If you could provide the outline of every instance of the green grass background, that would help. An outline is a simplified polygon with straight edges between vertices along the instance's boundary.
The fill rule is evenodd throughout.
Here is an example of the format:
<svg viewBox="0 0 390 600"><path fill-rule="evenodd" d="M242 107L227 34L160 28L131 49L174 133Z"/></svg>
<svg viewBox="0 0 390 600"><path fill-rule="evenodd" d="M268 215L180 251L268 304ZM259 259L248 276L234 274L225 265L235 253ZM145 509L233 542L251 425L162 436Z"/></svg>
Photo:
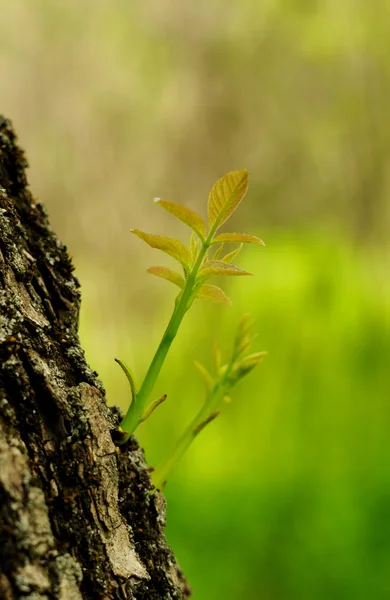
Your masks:
<svg viewBox="0 0 390 600"><path fill-rule="evenodd" d="M168 399L138 432L150 465L159 463L203 401L203 388L191 361L210 363L213 340L228 350L240 315L249 311L256 320L256 350L268 350L266 361L234 390L233 402L200 436L171 477L166 490L168 505L168 538L194 590L194 597L203 600L271 600L386 599L390 597L390 245L389 99L390 95L390 4L377 0L268 0L264 2L208 0L190 3L176 0L15 0L0 3L0 111L12 119L29 158L31 189L47 207L53 228L69 247L82 285L81 339L88 359L106 385L108 402L125 407L128 401L127 383L113 357L128 361L141 379L170 317L175 291L171 285L145 274L146 267L160 262L159 255L126 232L132 227L186 239L187 231L151 202L157 195L205 213L206 194L216 179L229 170L247 167L251 174L248 196L225 228L261 236L267 247L245 249L237 264L255 273L256 277L220 281L233 300L232 308L197 303L186 318L156 388L156 394L168 393Z"/></svg>

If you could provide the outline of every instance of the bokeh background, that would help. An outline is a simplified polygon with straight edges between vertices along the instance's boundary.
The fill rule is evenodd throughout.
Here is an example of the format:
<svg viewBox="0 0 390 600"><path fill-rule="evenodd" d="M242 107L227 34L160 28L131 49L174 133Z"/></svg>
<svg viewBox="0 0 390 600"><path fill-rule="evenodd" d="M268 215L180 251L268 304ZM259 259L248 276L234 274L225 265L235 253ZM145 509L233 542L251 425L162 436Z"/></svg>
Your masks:
<svg viewBox="0 0 390 600"><path fill-rule="evenodd" d="M187 238L186 228L152 204L155 195L179 202L204 213L208 190L217 178L229 170L247 167L251 174L250 193L226 228L262 236L267 247L246 249L238 263L257 277L223 282L234 303L232 308L197 303L182 327L155 391L170 398L138 432L151 465L162 459L202 401L204 391L191 362L198 358L210 364L212 339L228 349L239 317L248 311L256 318L257 350L269 350L268 359L235 390L233 403L205 430L172 475L166 490L168 502L168 538L199 600L386 599L390 598L390 283L389 279L390 179L390 4L376 0L294 0L181 2L172 0L14 0L0 3L0 111L13 120L30 163L29 177L33 192L46 204L53 227L70 249L82 287L81 338L89 360L105 384L109 403L127 406L127 382L113 359L117 356L130 363L141 379L172 310L174 287L145 273L147 266L162 263L159 254L128 233L130 227Z"/></svg>

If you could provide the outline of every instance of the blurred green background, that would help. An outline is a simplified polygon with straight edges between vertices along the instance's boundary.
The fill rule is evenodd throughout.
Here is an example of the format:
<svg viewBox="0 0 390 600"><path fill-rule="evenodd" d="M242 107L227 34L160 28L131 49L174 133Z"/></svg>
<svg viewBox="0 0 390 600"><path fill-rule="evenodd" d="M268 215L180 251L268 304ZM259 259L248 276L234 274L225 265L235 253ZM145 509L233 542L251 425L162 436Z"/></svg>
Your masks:
<svg viewBox="0 0 390 600"><path fill-rule="evenodd" d="M254 349L270 351L266 361L235 390L233 403L204 431L172 476L166 490L168 502L168 538L199 600L383 599L390 597L390 282L389 278L390 180L390 4L374 0L295 0L182 2L171 0L15 0L0 3L0 111L12 119L29 158L31 190L47 205L53 228L69 246L83 290L81 337L88 359L107 387L108 403L127 406L127 383L113 359L117 356L130 363L140 378L145 371L169 317L175 293L174 287L144 273L149 265L162 263L159 254L128 234L129 227L186 238L186 228L152 204L157 195L204 212L208 190L217 178L229 170L247 167L251 174L249 194L226 228L262 236L267 246L244 251L238 264L258 276L224 282L234 307L218 307L198 302L186 320L166 364L155 394L168 392L168 400L138 433L151 465L162 459L202 401L203 390L191 361L202 358L208 364L212 339L229 348L239 316L251 311L259 336Z"/></svg>

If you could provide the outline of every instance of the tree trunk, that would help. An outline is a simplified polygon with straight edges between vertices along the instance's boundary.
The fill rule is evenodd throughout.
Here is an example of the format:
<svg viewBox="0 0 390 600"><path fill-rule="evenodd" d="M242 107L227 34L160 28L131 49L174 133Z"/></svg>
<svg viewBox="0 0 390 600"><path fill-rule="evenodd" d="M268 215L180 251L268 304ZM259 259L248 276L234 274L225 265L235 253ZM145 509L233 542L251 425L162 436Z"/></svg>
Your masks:
<svg viewBox="0 0 390 600"><path fill-rule="evenodd" d="M77 331L80 300L79 285L72 273L73 268L65 247L50 229L43 205L35 200L28 189L25 173L26 161L20 148L16 145L11 123L0 115L0 498L0 600L33 600L184 599L189 597L190 591L164 536L165 502L161 493L151 493L152 486L142 452L133 436L124 450L113 443L112 434L119 421L119 411L106 406L104 388L86 362Z"/></svg>

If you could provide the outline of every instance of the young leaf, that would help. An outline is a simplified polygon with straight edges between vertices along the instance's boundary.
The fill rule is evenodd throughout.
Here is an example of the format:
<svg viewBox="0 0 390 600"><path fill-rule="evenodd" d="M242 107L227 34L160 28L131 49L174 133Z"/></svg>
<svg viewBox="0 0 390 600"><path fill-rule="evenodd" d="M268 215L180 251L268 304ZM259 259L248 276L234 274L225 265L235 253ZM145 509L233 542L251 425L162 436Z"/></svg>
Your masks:
<svg viewBox="0 0 390 600"><path fill-rule="evenodd" d="M131 390L132 398L131 402L133 402L136 397L137 389L137 388L134 376L131 371L127 364L119 359L116 358L115 360L120 366L124 372L129 382Z"/></svg>
<svg viewBox="0 0 390 600"><path fill-rule="evenodd" d="M183 288L185 284L184 278L179 274L169 268L162 266L152 266L147 269L148 273L158 276L171 282L175 284L181 288Z"/></svg>
<svg viewBox="0 0 390 600"><path fill-rule="evenodd" d="M190 257L189 252L182 242L173 238L145 233L138 229L131 229L130 232L133 233L143 240L152 247L160 250L168 254L177 260L187 269L190 261Z"/></svg>
<svg viewBox="0 0 390 600"><path fill-rule="evenodd" d="M238 248L227 254L221 259L223 262L230 263L235 259L241 250L243 246L243 244L241 243Z"/></svg>
<svg viewBox="0 0 390 600"><path fill-rule="evenodd" d="M160 404L164 402L167 397L167 394L165 394L160 397L149 404L146 408L142 416L141 421L141 422L145 421Z"/></svg>
<svg viewBox="0 0 390 600"><path fill-rule="evenodd" d="M231 301L225 293L217 286L205 284L201 286L196 294L196 298L205 299L215 303L231 305Z"/></svg>
<svg viewBox="0 0 390 600"><path fill-rule="evenodd" d="M246 193L248 186L248 171L245 169L227 173L215 183L210 192L208 200L208 218L210 228L216 231L230 216L236 209Z"/></svg>
<svg viewBox="0 0 390 600"><path fill-rule="evenodd" d="M249 350L252 344L252 339L248 336L244 338L243 338L237 346L236 345L235 352L235 357L236 359L243 355L245 352Z"/></svg>
<svg viewBox="0 0 390 600"><path fill-rule="evenodd" d="M233 265L226 263L221 260L213 260L205 263L204 267L198 272L200 277L212 275L230 275L235 276L252 275L252 273L243 270Z"/></svg>
<svg viewBox="0 0 390 600"><path fill-rule="evenodd" d="M226 364L222 366L221 366L219 370L219 376L222 377L224 376L230 365Z"/></svg>
<svg viewBox="0 0 390 600"><path fill-rule="evenodd" d="M213 238L212 243L213 244L229 242L251 243L256 244L261 246L265 246L264 242L259 238L255 236L249 234L235 233L222 233Z"/></svg>
<svg viewBox="0 0 390 600"><path fill-rule="evenodd" d="M192 228L202 241L205 239L206 229L206 224L203 218L199 214L192 210L180 204L156 198L155 203L162 207L187 225Z"/></svg>
<svg viewBox="0 0 390 600"><path fill-rule="evenodd" d="M211 390L212 389L214 385L214 381L212 377L204 366L200 363L196 361L194 361L194 365L200 374L207 390Z"/></svg>
<svg viewBox="0 0 390 600"><path fill-rule="evenodd" d="M220 413L220 411L215 411L215 412L211 414L207 417L201 422L193 429L193 433L195 436L199 434L204 428L204 427L215 419Z"/></svg>
<svg viewBox="0 0 390 600"><path fill-rule="evenodd" d="M217 249L214 254L212 260L218 260L220 256L224 246L223 242Z"/></svg>
<svg viewBox="0 0 390 600"><path fill-rule="evenodd" d="M252 340L249 334L252 325L250 321L250 315L246 313L240 320L234 342L234 358L236 359L241 356L250 347Z"/></svg>
<svg viewBox="0 0 390 600"><path fill-rule="evenodd" d="M267 354L267 352L257 352L243 358L235 367L229 379L231 385L233 385L256 367L263 359Z"/></svg>

